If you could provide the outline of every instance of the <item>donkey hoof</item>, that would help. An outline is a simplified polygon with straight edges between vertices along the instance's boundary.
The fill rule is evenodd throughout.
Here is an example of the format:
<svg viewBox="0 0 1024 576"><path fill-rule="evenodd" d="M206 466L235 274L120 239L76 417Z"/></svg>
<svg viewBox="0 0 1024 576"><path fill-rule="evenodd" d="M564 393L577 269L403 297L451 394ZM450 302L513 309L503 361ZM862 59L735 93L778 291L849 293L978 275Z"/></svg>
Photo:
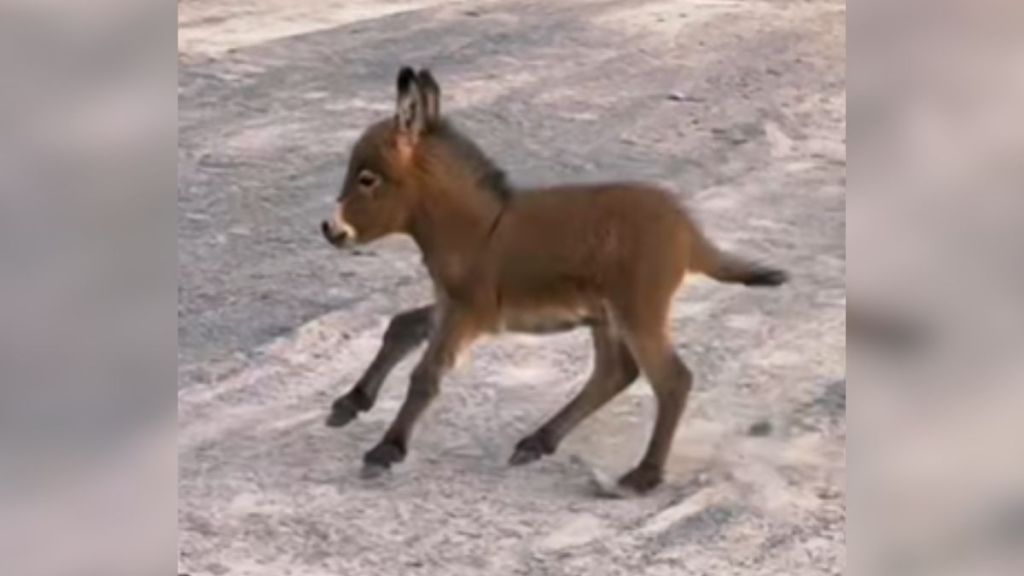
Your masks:
<svg viewBox="0 0 1024 576"><path fill-rule="evenodd" d="M325 424L329 427L339 428L344 426L356 419L359 411L348 399L343 397L333 403L330 415L327 418Z"/></svg>
<svg viewBox="0 0 1024 576"><path fill-rule="evenodd" d="M378 464L368 463L365 462L360 472L360 478L364 480L373 480L382 477L390 471L390 467Z"/></svg>
<svg viewBox="0 0 1024 576"><path fill-rule="evenodd" d="M618 483L621 488L625 489L637 494L645 494L661 484L663 480L661 470L656 468L641 465L636 468L619 479Z"/></svg>
<svg viewBox="0 0 1024 576"><path fill-rule="evenodd" d="M517 443L515 450L509 461L510 466L521 466L538 460L551 452L537 436L529 436Z"/></svg>
<svg viewBox="0 0 1024 576"><path fill-rule="evenodd" d="M372 466L382 467L386 469L395 463L401 462L405 456L405 452L402 448L395 444L390 442L383 442L372 449L364 455L364 463L367 467Z"/></svg>

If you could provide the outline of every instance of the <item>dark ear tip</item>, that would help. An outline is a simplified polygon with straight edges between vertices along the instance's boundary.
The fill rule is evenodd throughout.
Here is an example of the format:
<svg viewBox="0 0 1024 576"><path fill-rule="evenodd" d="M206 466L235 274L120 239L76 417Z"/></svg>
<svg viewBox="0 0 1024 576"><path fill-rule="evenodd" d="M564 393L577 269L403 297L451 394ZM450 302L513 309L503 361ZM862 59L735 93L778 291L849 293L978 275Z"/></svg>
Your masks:
<svg viewBox="0 0 1024 576"><path fill-rule="evenodd" d="M397 84L399 91L402 92L408 89L416 79L416 74L412 67L407 66L403 66L398 73Z"/></svg>
<svg viewBox="0 0 1024 576"><path fill-rule="evenodd" d="M421 68L418 73L418 78L421 84L433 86L437 86L437 83L429 68Z"/></svg>

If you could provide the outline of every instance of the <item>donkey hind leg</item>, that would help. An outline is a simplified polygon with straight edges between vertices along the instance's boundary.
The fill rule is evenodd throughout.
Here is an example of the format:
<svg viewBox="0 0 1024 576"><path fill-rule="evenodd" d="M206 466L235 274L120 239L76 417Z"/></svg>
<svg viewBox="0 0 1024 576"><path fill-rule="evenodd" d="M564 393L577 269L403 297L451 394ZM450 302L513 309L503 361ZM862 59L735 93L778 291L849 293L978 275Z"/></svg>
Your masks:
<svg viewBox="0 0 1024 576"><path fill-rule="evenodd" d="M379 443L364 455L364 477L374 477L390 468L391 464L402 461L407 453L409 439L415 423L440 391L440 380L454 365L458 355L474 338L476 334L469 323L461 315L448 311L432 334L428 347L412 374L406 398L394 420Z"/></svg>
<svg viewBox="0 0 1024 576"><path fill-rule="evenodd" d="M394 316L390 321L380 348L372 362L354 386L345 394L334 400L330 414L326 420L326 425L332 427L342 427L356 418L359 412L365 412L373 407L382 384L392 370L411 352L426 340L429 335L434 306L430 305L404 311Z"/></svg>
<svg viewBox="0 0 1024 576"><path fill-rule="evenodd" d="M692 374L676 353L662 330L655 332L630 335L630 345L642 370L652 386L657 401L657 413L654 428L646 452L638 465L619 480L619 485L636 493L644 493L659 485L663 479L664 469L678 422L685 409L689 393L692 387Z"/></svg>
<svg viewBox="0 0 1024 576"><path fill-rule="evenodd" d="M612 332L606 324L592 328L594 351L594 367L589 379L575 397L571 400L554 416L534 432L518 442L509 463L513 465L527 464L554 452L561 441L572 429L630 385L639 376L638 368L628 348Z"/></svg>

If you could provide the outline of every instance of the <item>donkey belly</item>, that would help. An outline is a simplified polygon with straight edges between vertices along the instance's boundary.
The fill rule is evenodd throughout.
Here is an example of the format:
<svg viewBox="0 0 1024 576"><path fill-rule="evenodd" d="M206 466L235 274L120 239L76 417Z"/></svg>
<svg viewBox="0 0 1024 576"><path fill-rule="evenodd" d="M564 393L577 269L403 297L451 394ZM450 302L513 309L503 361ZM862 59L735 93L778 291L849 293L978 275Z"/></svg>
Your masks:
<svg viewBox="0 0 1024 576"><path fill-rule="evenodd" d="M592 326L602 322L601 316L594 310L588 307L548 307L536 309L506 309L502 311L502 327L503 331L537 334L548 334L568 331L583 326Z"/></svg>

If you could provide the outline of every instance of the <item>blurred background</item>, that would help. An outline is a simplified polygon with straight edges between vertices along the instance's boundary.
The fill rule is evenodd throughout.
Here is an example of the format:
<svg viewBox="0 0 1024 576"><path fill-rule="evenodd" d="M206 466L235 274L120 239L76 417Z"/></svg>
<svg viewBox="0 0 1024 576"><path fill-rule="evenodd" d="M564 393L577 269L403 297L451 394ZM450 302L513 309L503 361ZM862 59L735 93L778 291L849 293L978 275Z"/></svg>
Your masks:
<svg viewBox="0 0 1024 576"><path fill-rule="evenodd" d="M1014 2L868 2L860 2L850 10L849 136L853 159L847 203L849 263L847 282L850 295L848 360L854 389L849 477L853 513L848 527L851 571L868 574L1017 574L1024 568L1024 459L1019 444L1024 435L1024 358L1021 353L1024 340L1024 174L1020 161L1024 147L1021 101L1024 94L1024 44L1019 33L1024 7Z"/></svg>
<svg viewBox="0 0 1024 576"><path fill-rule="evenodd" d="M112 1L60 2L12 1L0 2L0 417L0 553L10 574L140 574L167 571L174 562L175 459L174 424L175 277L175 17L172 3Z"/></svg>

